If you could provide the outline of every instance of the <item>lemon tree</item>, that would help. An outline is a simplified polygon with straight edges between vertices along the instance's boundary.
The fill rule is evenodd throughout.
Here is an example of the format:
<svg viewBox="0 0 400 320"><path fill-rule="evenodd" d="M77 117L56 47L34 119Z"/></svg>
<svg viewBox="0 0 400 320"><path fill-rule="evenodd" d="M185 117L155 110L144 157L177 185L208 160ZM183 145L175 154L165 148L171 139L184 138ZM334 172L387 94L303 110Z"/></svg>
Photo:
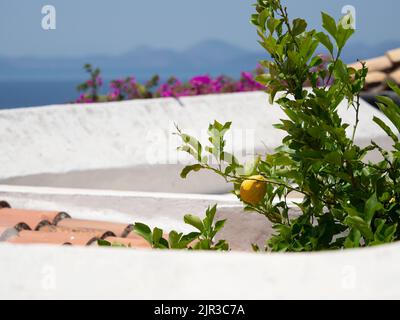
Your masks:
<svg viewBox="0 0 400 320"><path fill-rule="evenodd" d="M290 20L287 8L278 0L258 0L251 21L256 26L261 45L266 51L268 59L259 62L269 71L256 79L264 85L272 103L276 102L288 117L274 126L286 134L280 147L272 154L264 155L247 164L240 164L235 156L225 151L225 134L232 124L215 122L209 126L209 146L204 146L196 139L178 130L177 134L182 138L181 150L193 156L196 163L185 168L181 174L184 179L192 171L209 170L225 178L227 182L233 184L233 192L244 202L246 210L256 211L273 222L276 233L268 242L265 249L275 251L312 251L370 246L400 240L400 143L398 138L400 130L400 109L393 101L385 97L379 98L379 106L397 130L393 132L388 124L377 118L373 119L393 141L393 151L386 151L374 142L362 149L353 142L359 122L360 96L368 70L363 63L358 70L348 67L340 58L347 42L355 31L349 27L352 17L346 16L337 22L328 14L322 13L322 31L309 29L306 21L299 18ZM355 126L345 123L338 113L338 107L344 100L354 112ZM290 215L288 196L295 191L303 196L303 201L297 205L301 213L295 217ZM365 159L366 154L374 149L381 153L383 160L377 163L368 163ZM322 47L329 54L330 60L326 69L319 66L326 63L316 51ZM393 90L400 94L400 89L391 84Z"/></svg>

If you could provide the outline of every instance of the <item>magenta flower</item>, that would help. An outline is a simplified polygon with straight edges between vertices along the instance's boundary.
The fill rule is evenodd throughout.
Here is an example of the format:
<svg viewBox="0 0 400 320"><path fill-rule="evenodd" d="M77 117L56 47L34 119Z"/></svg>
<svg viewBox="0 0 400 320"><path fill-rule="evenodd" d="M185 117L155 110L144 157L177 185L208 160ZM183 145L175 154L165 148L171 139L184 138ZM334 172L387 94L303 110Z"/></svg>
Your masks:
<svg viewBox="0 0 400 320"><path fill-rule="evenodd" d="M135 77L130 77L123 79L118 79L111 81L109 85L110 91L105 97L107 101L115 101L131 99L138 99L158 97L178 97L193 96L205 94L214 94L234 92L243 92L261 90L265 90L265 87L256 81L255 77L266 72L260 64L254 72L242 72L239 81L226 76L211 77L210 75L202 75L196 76L187 81L182 81L175 77L171 77L164 83L158 85L159 77L154 77L149 81L143 84L137 81ZM94 101L93 97L98 97L93 92L99 87L103 86L103 80L99 74L95 81L89 80L85 83L89 88L82 89L86 92L78 97L77 102L84 103L88 103Z"/></svg>
<svg viewBox="0 0 400 320"><path fill-rule="evenodd" d="M189 82L195 87L205 85L209 85L212 81L212 80L209 75L205 75L203 76L199 76L192 78Z"/></svg>

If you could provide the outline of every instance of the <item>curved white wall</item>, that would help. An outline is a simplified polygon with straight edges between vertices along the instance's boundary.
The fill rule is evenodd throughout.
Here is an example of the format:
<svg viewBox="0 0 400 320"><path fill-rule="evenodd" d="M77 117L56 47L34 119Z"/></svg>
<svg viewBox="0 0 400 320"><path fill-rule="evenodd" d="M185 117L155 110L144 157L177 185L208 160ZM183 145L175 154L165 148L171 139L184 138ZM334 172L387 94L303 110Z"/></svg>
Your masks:
<svg viewBox="0 0 400 320"><path fill-rule="evenodd" d="M203 299L356 298L400 298L398 263L400 259L398 244L365 249L307 254L227 254L179 252L136 251L115 249L66 248L39 246L14 246L2 244L0 248L1 257L0 264L1 279L0 298L100 298ZM198 135L212 120L233 121L235 129L254 129L256 149L273 148L279 144L282 134L271 126L284 116L278 107L267 106L267 97L262 92L186 98L179 103L171 98L146 101L132 101L94 105L71 105L0 111L0 182L6 183L73 187L77 180L84 187L157 191L163 190L188 192L224 192L228 186L209 177L199 180L198 174L184 186L178 176L177 167L163 166L149 166L145 151L149 145L156 150L172 146L164 143L171 133L171 123L176 122L186 131ZM209 204L220 203L220 218L229 218L224 236L240 249L254 242L262 244L271 227L263 217L249 214L243 215L238 202L228 196L176 195L166 194L14 187L0 185L0 197L21 208L65 210L78 217L117 221L141 221L167 229L174 228L185 229L184 225L178 223L182 215L191 212L199 215ZM390 146L385 136L371 119L378 111L362 102L361 121L357 139L361 144L373 139ZM50 290L43 286L43 275L48 269L56 275L56 286ZM162 165L169 162L165 151L152 158ZM340 110L347 122L354 118L343 104ZM209 283L197 275L205 270L213 270L208 275ZM147 134L158 129L159 137ZM241 150L241 143L236 143L234 149ZM99 278L102 285L98 291ZM169 266L160 270L160 265ZM172 284L176 290L170 290Z"/></svg>
<svg viewBox="0 0 400 320"><path fill-rule="evenodd" d="M23 247L0 245L1 258L0 265L1 278L0 298L5 299L156 299L162 300L175 299L220 300L267 299L400 299L400 274L398 270L400 259L399 243L375 248L320 253L274 254L261 254L165 251L145 251L114 248L106 249L91 248ZM53 276L49 285L48 276Z"/></svg>
<svg viewBox="0 0 400 320"><path fill-rule="evenodd" d="M141 100L101 104L79 105L64 105L0 111L0 181L4 184L11 184L103 189L173 192L204 193L220 193L229 191L230 187L216 177L207 174L190 177L188 181L182 181L179 176L182 165L170 165L176 155L177 138L172 135L175 122L185 131L206 139L205 130L214 119L233 122L233 150L242 152L246 138L250 145L249 152L253 153L252 144L258 152L277 147L282 139L282 132L271 127L285 116L278 106L268 106L267 96L260 92L254 92L181 98L180 102L170 98L165 99ZM379 112L363 101L358 139L368 142L373 136L378 140L384 140L381 130L372 121L373 115ZM340 110L347 121L353 118L353 112L343 104Z"/></svg>

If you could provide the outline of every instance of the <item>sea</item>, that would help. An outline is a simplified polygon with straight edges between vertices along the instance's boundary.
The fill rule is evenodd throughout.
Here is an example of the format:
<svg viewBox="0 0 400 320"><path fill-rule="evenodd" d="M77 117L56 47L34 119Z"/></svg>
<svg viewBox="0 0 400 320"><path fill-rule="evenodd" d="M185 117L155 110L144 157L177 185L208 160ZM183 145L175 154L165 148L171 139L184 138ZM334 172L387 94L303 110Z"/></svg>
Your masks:
<svg viewBox="0 0 400 320"><path fill-rule="evenodd" d="M78 85L88 79L80 78L74 79L70 78L64 79L46 79L37 78L29 79L5 79L0 77L0 109L8 109L45 106L56 104L65 104L74 102L79 97L80 93L76 89ZM100 91L99 89L100 94L106 94L109 90L109 83L114 79L123 77L107 77L103 79L104 84ZM191 76L187 74L183 73L176 75L183 80L188 80ZM150 77L148 76L141 77L136 77L139 82L146 82ZM160 80L161 82L166 81L169 77L162 75Z"/></svg>
<svg viewBox="0 0 400 320"><path fill-rule="evenodd" d="M80 79L73 80L69 79L67 80L0 80L0 109L6 109L42 106L56 104L63 104L75 101L79 95L79 93L76 88L79 83L83 81Z"/></svg>

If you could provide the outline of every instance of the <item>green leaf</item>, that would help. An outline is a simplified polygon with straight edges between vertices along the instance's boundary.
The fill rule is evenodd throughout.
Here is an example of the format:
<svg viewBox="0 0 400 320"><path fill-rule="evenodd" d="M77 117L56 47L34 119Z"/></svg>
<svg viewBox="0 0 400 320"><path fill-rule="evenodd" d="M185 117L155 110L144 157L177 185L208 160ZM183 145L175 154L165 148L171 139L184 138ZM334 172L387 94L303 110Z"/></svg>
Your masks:
<svg viewBox="0 0 400 320"><path fill-rule="evenodd" d="M344 243L344 247L347 249L354 248L358 248L360 245L361 235L360 231L356 230L357 229L352 229L350 232L350 233L346 238Z"/></svg>
<svg viewBox="0 0 400 320"><path fill-rule="evenodd" d="M153 231L153 243L159 243L161 239L163 236L163 230L158 228L154 228Z"/></svg>
<svg viewBox="0 0 400 320"><path fill-rule="evenodd" d="M396 83L392 81L388 81L388 84L391 89L399 96L400 96L400 88Z"/></svg>
<svg viewBox="0 0 400 320"><path fill-rule="evenodd" d="M387 97L382 96L378 96L377 99L380 103L378 103L378 105L382 111L396 127L399 132L400 130L400 108L393 101L393 100Z"/></svg>
<svg viewBox="0 0 400 320"><path fill-rule="evenodd" d="M217 233L224 228L225 224L227 220L225 219L226 220L221 220L216 222L214 229L214 232Z"/></svg>
<svg viewBox="0 0 400 320"><path fill-rule="evenodd" d="M269 9L265 9L259 14L258 19L258 25L264 33L266 30L265 25L266 27L267 20L270 15L270 11Z"/></svg>
<svg viewBox="0 0 400 320"><path fill-rule="evenodd" d="M211 249L219 251L227 251L229 250L229 246L227 242L225 240L221 240Z"/></svg>
<svg viewBox="0 0 400 320"><path fill-rule="evenodd" d="M376 219L375 222L375 226L376 230L374 236L374 240L372 244L370 245L377 245L385 243L387 243L395 241L395 236L397 228L397 224L387 224L387 221L383 219Z"/></svg>
<svg viewBox="0 0 400 320"><path fill-rule="evenodd" d="M374 235L366 221L364 221L361 217L355 216L351 217L349 216L345 219L344 223L350 227L356 229L361 232L361 233L365 238L369 240L373 240L374 236Z"/></svg>
<svg viewBox="0 0 400 320"><path fill-rule="evenodd" d="M197 239L198 239L201 234L202 233L197 232L193 232L186 235L182 236L181 241L181 243L185 244L185 246L189 245L190 244Z"/></svg>
<svg viewBox="0 0 400 320"><path fill-rule="evenodd" d="M395 133L391 130L392 129L383 122L380 118L375 117L374 116L373 121L378 124L395 143L399 142L399 140Z"/></svg>
<svg viewBox="0 0 400 320"><path fill-rule="evenodd" d="M102 246L111 247L111 243L110 242L105 240L99 239L97 242L99 246Z"/></svg>
<svg viewBox="0 0 400 320"><path fill-rule="evenodd" d="M339 25L338 31L336 39L339 50L343 49L347 42L354 33L355 31L356 30L352 29L351 24L346 23L348 19L353 19L351 15L346 15L340 20Z"/></svg>
<svg viewBox="0 0 400 320"><path fill-rule="evenodd" d="M292 30L293 36L296 36L301 34L305 31L307 27L307 23L305 20L301 19L297 19L293 20L293 26Z"/></svg>
<svg viewBox="0 0 400 320"><path fill-rule="evenodd" d="M183 142L190 145L201 157L202 150L202 146L199 141L195 138L189 135L181 133L183 134L179 135L181 136Z"/></svg>
<svg viewBox="0 0 400 320"><path fill-rule="evenodd" d="M212 207L207 209L206 213L206 217L209 219L210 225L210 227L212 223L215 217L215 216L217 209L217 205L215 205Z"/></svg>
<svg viewBox="0 0 400 320"><path fill-rule="evenodd" d="M239 161L238 160L233 154L226 152L222 152L221 155L221 161L224 161L230 164L239 165Z"/></svg>
<svg viewBox="0 0 400 320"><path fill-rule="evenodd" d="M202 165L198 164L196 164L194 165L186 166L182 171L180 175L182 177L180 178L186 179L189 173L193 171L197 172L203 168Z"/></svg>
<svg viewBox="0 0 400 320"><path fill-rule="evenodd" d="M319 56L314 56L310 63L310 68L316 67L321 65L323 62L322 58Z"/></svg>
<svg viewBox="0 0 400 320"><path fill-rule="evenodd" d="M232 122L228 122L224 124L222 124L216 120L215 120L213 124L210 124L209 128L209 132L213 132L215 130L221 133L223 133L228 130L230 129Z"/></svg>
<svg viewBox="0 0 400 320"><path fill-rule="evenodd" d="M349 216L354 217L361 217L362 215L358 210L352 207L348 206L343 206L344 210L346 211Z"/></svg>
<svg viewBox="0 0 400 320"><path fill-rule="evenodd" d="M293 165L293 159L286 154L281 153L277 153L279 154L274 155L272 161L273 159L273 164L276 166L288 166Z"/></svg>
<svg viewBox="0 0 400 320"><path fill-rule="evenodd" d="M168 237L169 243L171 249L182 249L179 247L179 243L181 239L183 234L181 233L179 233L173 230L173 231L170 232Z"/></svg>
<svg viewBox="0 0 400 320"><path fill-rule="evenodd" d="M193 148L188 145L183 145L185 146L181 146L176 149L183 152L185 152L191 155L194 159L199 160L199 155Z"/></svg>
<svg viewBox="0 0 400 320"><path fill-rule="evenodd" d="M149 243L152 245L153 244L152 237L152 233L150 228L146 225L142 223L135 223L134 226L134 232L143 238Z"/></svg>
<svg viewBox="0 0 400 320"><path fill-rule="evenodd" d="M157 248L160 249L170 249L169 244L167 240L163 238L160 238Z"/></svg>
<svg viewBox="0 0 400 320"><path fill-rule="evenodd" d="M383 204L379 202L377 196L376 191L367 201L365 205L365 210L364 208L365 214L365 220L369 226L370 225L371 225L372 220L376 212L380 210L383 210L384 208Z"/></svg>
<svg viewBox="0 0 400 320"><path fill-rule="evenodd" d="M338 166L342 165L342 159L341 154L337 151L333 151L325 156L325 160L330 163Z"/></svg>
<svg viewBox="0 0 400 320"><path fill-rule="evenodd" d="M200 231L201 232L205 231L204 230L204 226L203 223L199 217L192 215L185 215L184 217L184 221L185 223L190 225L194 227Z"/></svg>
<svg viewBox="0 0 400 320"><path fill-rule="evenodd" d="M316 37L323 46L328 49L328 50L331 54L333 57L334 47L334 46L329 37L329 36L322 32L320 32L316 34Z"/></svg>
<svg viewBox="0 0 400 320"><path fill-rule="evenodd" d="M281 23L282 23L281 21L272 17L270 17L267 21L267 27L270 33L273 34ZM266 31L264 27L264 32ZM269 12L268 13L269 15Z"/></svg>
<svg viewBox="0 0 400 320"><path fill-rule="evenodd" d="M334 72L335 77L339 79L344 82L347 82L349 77L347 65L344 64L341 60L337 60L336 63L335 67Z"/></svg>
<svg viewBox="0 0 400 320"><path fill-rule="evenodd" d="M255 81L256 81L261 84L265 86L268 85L271 79L270 75L268 74L261 74L263 75L259 75L255 77Z"/></svg>
<svg viewBox="0 0 400 320"><path fill-rule="evenodd" d="M331 16L326 13L322 12L321 14L322 14L323 27L335 40L337 37L337 35L338 31L336 22Z"/></svg>

